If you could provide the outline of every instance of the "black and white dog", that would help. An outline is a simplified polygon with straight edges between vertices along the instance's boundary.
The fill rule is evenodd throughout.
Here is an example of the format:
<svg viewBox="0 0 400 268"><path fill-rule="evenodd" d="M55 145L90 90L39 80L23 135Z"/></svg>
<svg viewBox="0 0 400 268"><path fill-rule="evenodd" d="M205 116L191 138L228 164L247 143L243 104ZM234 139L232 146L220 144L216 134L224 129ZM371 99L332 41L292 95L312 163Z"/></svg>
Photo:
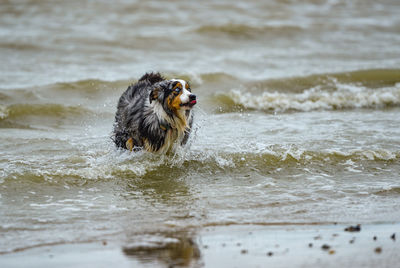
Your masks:
<svg viewBox="0 0 400 268"><path fill-rule="evenodd" d="M192 107L196 104L196 95L192 94L188 82L180 79L165 80L159 73L146 73L137 83L129 86L119 99L115 120L114 129L114 141L116 146L130 150L139 150L143 148L147 151L165 153L173 150L176 146L183 145L187 142L192 125L193 119Z"/></svg>

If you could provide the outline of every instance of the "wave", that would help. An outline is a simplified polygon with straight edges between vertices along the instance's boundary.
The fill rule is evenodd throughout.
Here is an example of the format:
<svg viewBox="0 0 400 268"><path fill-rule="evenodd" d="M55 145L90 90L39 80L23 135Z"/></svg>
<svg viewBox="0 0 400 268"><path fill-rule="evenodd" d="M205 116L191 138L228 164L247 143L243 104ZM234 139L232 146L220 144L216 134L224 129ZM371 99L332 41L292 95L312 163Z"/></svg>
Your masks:
<svg viewBox="0 0 400 268"><path fill-rule="evenodd" d="M61 91L77 91L92 94L97 94L101 92L113 92L118 89L122 87L122 88L126 89L132 81L126 80L108 81L96 79L87 79L83 80L69 82L60 82L46 86L52 89L50 90Z"/></svg>
<svg viewBox="0 0 400 268"><path fill-rule="evenodd" d="M25 51L27 50L40 51L42 48L39 46L31 43L27 43L21 42L20 43L7 41L0 41L0 48L10 49L17 50L21 50Z"/></svg>
<svg viewBox="0 0 400 268"><path fill-rule="evenodd" d="M400 194L400 187L399 187L393 186L395 187L387 187L386 189L380 190L374 193L377 195L388 196L399 196Z"/></svg>
<svg viewBox="0 0 400 268"><path fill-rule="evenodd" d="M125 80L109 81L94 79L87 79L85 80L67 82L59 82L40 86L28 87L24 88L6 89L0 91L0 101L7 104L18 103L22 100L28 100L32 103L41 103L44 101L51 100L48 102L55 102L60 101L61 103L65 103L65 101L73 101L76 103L92 101L98 101L112 95L117 95L127 88L132 81Z"/></svg>
<svg viewBox="0 0 400 268"><path fill-rule="evenodd" d="M371 88L392 87L400 82L400 69L372 69L368 70L353 71L338 73L316 74L306 76L292 77L286 77L254 81L244 80L236 76L225 72L205 73L162 73L167 78L179 77L188 80L196 86L200 86L214 83L244 85L247 90L256 91L265 90L283 92L300 93L305 90L319 86L324 90L332 90L336 88L336 84L348 84L361 86ZM36 99L40 96L42 98L48 95L54 96L56 94L79 94L83 97L88 97L95 98L102 95L117 95L127 88L131 84L137 81L138 77L133 77L130 79L110 81L95 79L89 79L67 82L61 82L40 86L0 91L0 99L9 103L14 99Z"/></svg>
<svg viewBox="0 0 400 268"><path fill-rule="evenodd" d="M318 74L296 77L286 77L275 79L270 79L258 81L251 81L243 80L231 74L225 72L205 73L162 73L167 79L178 77L189 80L191 82L200 85L209 83L233 81L242 84L249 84L256 89L259 88L265 89L266 88L280 91L299 92L317 86L323 86L329 88L335 87L335 83L346 84L355 84L370 88L376 88L388 86L393 86L400 82L400 69L370 69L368 70L362 70L336 73ZM68 82L62 82L48 85L44 87L56 91L75 91L93 94L100 92L104 92L115 93L115 91L125 90L130 84L137 81L140 77L132 77L131 79L112 81L108 81L96 79L91 79Z"/></svg>
<svg viewBox="0 0 400 268"><path fill-rule="evenodd" d="M8 106L0 105L0 128L29 128L32 124L40 126L57 122L64 122L69 119L72 123L77 122L81 119L87 117L95 118L101 114L92 111L81 106L67 106L59 104L14 104Z"/></svg>
<svg viewBox="0 0 400 268"><path fill-rule="evenodd" d="M400 82L400 69L368 69L366 70L360 70L336 73L314 74L306 76L292 77L287 77L275 79L271 79L260 81L256 81L250 85L255 89L272 90L282 92L300 93L307 89L319 86L325 90L335 90L337 84L345 84L356 85L371 88L392 87Z"/></svg>
<svg viewBox="0 0 400 268"><path fill-rule="evenodd" d="M93 113L91 111L81 106L66 106L58 104L16 104L8 106L0 106L0 119L14 119L29 116L45 116L58 117L79 116L91 114Z"/></svg>
<svg viewBox="0 0 400 268"><path fill-rule="evenodd" d="M229 112L244 109L250 109L275 112L296 111L327 110L334 110L360 108L379 108L396 107L400 105L400 70L368 70L347 73L314 75L305 77L284 79L277 79L265 81L245 87L237 89L233 89L226 93L217 94L215 98L216 102L221 106L220 110Z"/></svg>
<svg viewBox="0 0 400 268"><path fill-rule="evenodd" d="M350 172L360 172L367 167L371 168L383 166L390 169L390 164L398 165L400 158L400 153L386 150L355 150L347 152L333 151L322 151L324 152L302 150L293 146L271 146L260 151L250 152L238 152L234 153L226 152L205 152L201 151L181 152L171 156L157 155L144 152L132 153L112 149L95 153L91 151L89 155L76 155L66 156L62 163L64 168L60 169L52 165L46 166L33 163L26 170L11 164L16 168L3 170L4 177L24 179L38 181L44 180L49 182L67 180L69 184L80 185L88 181L143 178L145 180L169 180L190 174L192 176L202 176L221 173L247 174L248 172L271 173L281 170L296 169L309 171L315 169L319 173L322 165L326 173L332 166L332 172L337 172L338 165Z"/></svg>
<svg viewBox="0 0 400 268"><path fill-rule="evenodd" d="M234 37L247 37L258 38L261 36L283 36L292 35L301 32L303 28L293 25L273 25L255 26L244 24L237 24L227 23L229 24L217 25L207 25L199 27L194 31L197 33L209 35L218 35L223 34Z"/></svg>
<svg viewBox="0 0 400 268"><path fill-rule="evenodd" d="M265 92L260 95L256 95L238 90L233 90L227 94L222 94L216 99L226 106L232 106L223 110L233 110L242 107L246 109L251 109L267 111L274 111L281 112L294 110L295 111L328 110L336 110L358 108L382 108L400 106L400 87L392 88L387 88L376 90L356 87L356 86L345 85L334 92L329 92L323 91L318 88L314 88L307 90L300 94L296 94L273 92Z"/></svg>
<svg viewBox="0 0 400 268"><path fill-rule="evenodd" d="M216 107L215 111L223 111L227 112L251 109L276 112L291 111L329 110L360 108L377 108L394 107L400 105L400 69L379 69L327 74L317 74L299 77L293 77L255 81L248 81L224 72L195 74L186 73L176 74L166 73L164 77L181 77L190 81L195 91L198 90L202 102L208 107ZM9 90L3 90L0 94L0 100L3 104L0 108L0 121L12 114L44 114L49 115L54 112L60 114L87 113L80 108L87 107L93 111L114 113L118 98L129 85L135 82L137 78L130 80L106 81L93 79L58 83L38 87ZM20 104L21 99L29 100L31 104ZM221 92L215 94L215 88L219 88ZM79 109L76 104L83 104Z"/></svg>

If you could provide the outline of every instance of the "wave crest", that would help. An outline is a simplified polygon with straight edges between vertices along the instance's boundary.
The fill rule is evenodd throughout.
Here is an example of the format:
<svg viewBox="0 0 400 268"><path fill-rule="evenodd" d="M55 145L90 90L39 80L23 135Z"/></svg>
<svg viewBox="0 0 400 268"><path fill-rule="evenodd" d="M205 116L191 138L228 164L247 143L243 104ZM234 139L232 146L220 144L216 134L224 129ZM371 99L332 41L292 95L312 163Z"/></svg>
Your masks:
<svg viewBox="0 0 400 268"><path fill-rule="evenodd" d="M362 168L366 161L370 162L369 166L378 166L390 163L397 164L400 159L400 153L386 150L355 150L347 152L335 151L325 151L321 152L304 150L293 146L273 146L252 152L221 152L215 153L199 151L182 152L172 156L156 155L144 152L132 153L112 150L94 153L98 156L91 155L71 156L63 160L65 168L61 169L52 165L46 166L38 166L34 163L30 164L28 169L18 168L18 164L8 163L16 168L3 170L5 178L18 178L32 180L42 180L51 182L58 181L65 181L69 183L78 185L87 180L91 181L104 180L141 178L145 180L161 180L184 177L189 173L196 174L201 177L222 172L244 173L251 172L272 173L280 170L295 169L319 169L323 166L329 170L329 166L333 167L331 171L336 172L338 165L348 167L348 171L352 172Z"/></svg>
<svg viewBox="0 0 400 268"><path fill-rule="evenodd" d="M322 86L317 86L306 90L300 93L282 92L275 91L271 92L267 91L260 94L256 94L242 90L232 90L226 94L220 94L216 99L225 106L225 110L234 110L238 107L242 108L276 112L295 111L328 110L335 110L361 108L377 108L394 107L400 105L400 83L397 84L393 87L388 87L373 89L358 85L336 83L336 89L330 90L324 90Z"/></svg>

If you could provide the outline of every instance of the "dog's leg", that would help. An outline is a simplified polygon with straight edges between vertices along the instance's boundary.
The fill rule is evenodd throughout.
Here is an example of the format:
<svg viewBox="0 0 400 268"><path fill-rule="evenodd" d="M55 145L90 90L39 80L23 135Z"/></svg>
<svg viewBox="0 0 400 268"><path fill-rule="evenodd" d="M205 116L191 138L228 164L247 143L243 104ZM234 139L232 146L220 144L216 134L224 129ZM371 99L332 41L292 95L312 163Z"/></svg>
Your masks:
<svg viewBox="0 0 400 268"><path fill-rule="evenodd" d="M134 146L133 139L131 138L129 138L126 143L126 148L131 151L132 151L132 150Z"/></svg>

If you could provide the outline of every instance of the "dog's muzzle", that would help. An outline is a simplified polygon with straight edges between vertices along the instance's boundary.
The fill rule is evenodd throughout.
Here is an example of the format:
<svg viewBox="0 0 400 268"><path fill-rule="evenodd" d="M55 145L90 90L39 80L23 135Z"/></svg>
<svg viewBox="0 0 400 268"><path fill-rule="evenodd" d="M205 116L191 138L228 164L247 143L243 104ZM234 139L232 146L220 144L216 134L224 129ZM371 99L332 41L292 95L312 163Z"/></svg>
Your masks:
<svg viewBox="0 0 400 268"><path fill-rule="evenodd" d="M196 96L195 94L191 94L190 96L189 94L189 101L186 103L185 104L181 104L181 106L185 106L190 108L194 106L197 103Z"/></svg>

